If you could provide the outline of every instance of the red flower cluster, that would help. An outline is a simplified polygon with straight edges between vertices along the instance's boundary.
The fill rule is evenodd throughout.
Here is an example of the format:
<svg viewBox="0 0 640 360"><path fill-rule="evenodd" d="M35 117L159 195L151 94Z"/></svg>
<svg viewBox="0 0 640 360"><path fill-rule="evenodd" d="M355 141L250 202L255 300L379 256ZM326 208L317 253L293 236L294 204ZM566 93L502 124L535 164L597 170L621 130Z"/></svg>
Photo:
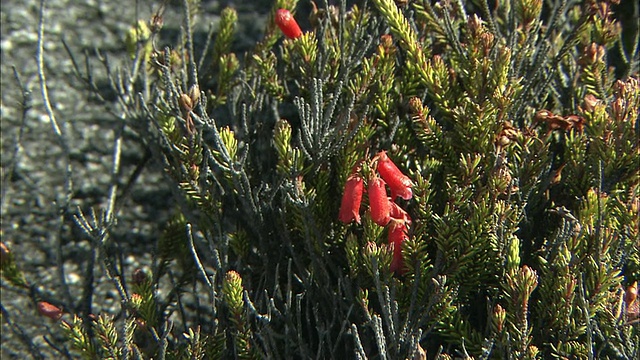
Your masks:
<svg viewBox="0 0 640 360"><path fill-rule="evenodd" d="M411 220L407 212L394 202L397 196L409 201L412 197L412 181L400 171L387 155L385 151L380 151L372 160L372 169L377 170L368 175L367 190L369 201L369 212L372 220L380 226L388 226L388 242L393 248L393 258L390 271L400 272L402 265L401 243L408 238L408 229L411 224ZM364 184L363 177L358 173L359 167L346 181L339 214L339 220L346 224L355 221L360 224L360 207L364 190ZM391 197L388 196L386 186L391 190Z"/></svg>

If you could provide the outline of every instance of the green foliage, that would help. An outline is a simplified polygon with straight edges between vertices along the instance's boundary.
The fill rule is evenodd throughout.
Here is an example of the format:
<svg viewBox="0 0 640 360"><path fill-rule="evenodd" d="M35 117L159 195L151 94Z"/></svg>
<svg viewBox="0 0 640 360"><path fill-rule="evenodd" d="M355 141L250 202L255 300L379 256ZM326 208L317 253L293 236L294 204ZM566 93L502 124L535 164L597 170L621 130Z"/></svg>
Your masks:
<svg viewBox="0 0 640 360"><path fill-rule="evenodd" d="M214 43L211 66L215 67L220 65L221 69L225 68L222 64L222 57L230 52L235 29L235 25L237 21L237 13L235 9L231 8L226 8L222 10L218 33L218 34Z"/></svg>
<svg viewBox="0 0 640 360"><path fill-rule="evenodd" d="M155 160L162 165L176 194L178 209L157 244L159 264L155 274L123 291L129 300L124 343L152 341L146 354L175 353L177 358L353 358L451 358L455 356L486 359L633 358L639 354L640 333L633 301L621 294L640 277L639 229L640 159L638 112L640 105L637 66L626 54L610 1L574 2L530 0L498 1L492 9L485 0L472 2L375 0L347 9L346 2L312 10L311 25L298 39L282 39L272 19L277 8L295 9L296 1L276 1L262 39L241 63L231 51L237 13L225 8L213 46L200 51L211 58L206 67L195 63L189 31L174 48L156 54L156 65L139 75L153 90L126 106L129 124L149 146ZM376 172L371 156L384 149L412 181L413 199L391 200L411 218L407 239L401 245L402 268L392 274L389 270L394 255L387 228L377 225L365 209L361 224L338 222L338 210L347 177L356 171ZM100 317L95 328L101 354L122 359L121 338L110 316ZM97 354L79 319L65 325L66 335L81 354ZM617 79L609 56L620 48L632 74ZM196 302L208 310L184 311L180 294L189 291L206 300ZM172 293L161 299L156 287L167 278L174 282ZM184 332L162 325L172 322L179 306ZM140 28L126 37L129 44L143 41ZM191 25L193 9L188 7L184 20ZM365 196L361 209L372 208Z"/></svg>
<svg viewBox="0 0 640 360"><path fill-rule="evenodd" d="M154 327L158 325L157 310L157 306L153 281L152 277L145 274L144 278L140 281L134 281L132 288L132 294L130 299L131 305L136 317L144 322L145 326Z"/></svg>
<svg viewBox="0 0 640 360"><path fill-rule="evenodd" d="M235 356L240 359L256 359L259 355L252 344L251 333L248 328L243 299L243 293L244 289L242 285L242 280L237 272L233 271L229 271L224 278L222 285L222 290L223 300L226 305L229 312L230 320L233 327L230 332L233 339Z"/></svg>
<svg viewBox="0 0 640 360"><path fill-rule="evenodd" d="M118 346L118 332L114 325L113 318L107 315L102 315L98 317L95 325L96 333L100 343L103 359L107 359L114 360L122 358L121 350Z"/></svg>
<svg viewBox="0 0 640 360"><path fill-rule="evenodd" d="M147 23L143 20L138 20L136 24L129 29L126 34L125 40L125 44L130 57L133 59L136 57L138 52L140 48L143 48L142 53L143 58L148 59L152 46L149 41L151 37L151 31Z"/></svg>
<svg viewBox="0 0 640 360"><path fill-rule="evenodd" d="M29 286L23 274L18 267L13 254L8 247L4 243L0 243L0 276L5 279L14 286L20 287L24 287Z"/></svg>
<svg viewBox="0 0 640 360"><path fill-rule="evenodd" d="M70 342L73 349L80 353L82 359L95 359L99 358L92 340L83 326L82 320L75 315L71 323L64 321L61 324L62 331Z"/></svg>

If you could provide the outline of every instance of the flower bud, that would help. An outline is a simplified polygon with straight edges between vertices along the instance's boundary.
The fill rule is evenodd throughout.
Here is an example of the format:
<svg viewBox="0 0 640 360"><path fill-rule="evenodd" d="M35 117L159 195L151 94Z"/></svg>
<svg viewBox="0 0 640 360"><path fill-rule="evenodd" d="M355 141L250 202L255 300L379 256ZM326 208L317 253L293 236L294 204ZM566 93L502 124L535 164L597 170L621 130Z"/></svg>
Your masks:
<svg viewBox="0 0 640 360"><path fill-rule="evenodd" d="M137 315L140 310L143 304L144 300L141 295L137 293L132 293L129 299L129 305L133 311L134 311Z"/></svg>
<svg viewBox="0 0 640 360"><path fill-rule="evenodd" d="M370 241L365 244L364 250L364 254L367 256L369 256L378 252L378 247L376 243L371 241Z"/></svg>
<svg viewBox="0 0 640 360"><path fill-rule="evenodd" d="M536 122L544 122L548 120L550 118L555 116L554 113L548 110L544 109L537 111L534 118Z"/></svg>
<svg viewBox="0 0 640 360"><path fill-rule="evenodd" d="M38 311L40 315L47 317L53 320L59 320L62 316L62 310L56 306L44 301L40 301L37 305Z"/></svg>
<svg viewBox="0 0 640 360"><path fill-rule="evenodd" d="M226 304L230 309L233 314L237 316L243 311L243 292L242 279L240 275L234 270L229 270L226 274L223 280L222 289L223 298Z"/></svg>
<svg viewBox="0 0 640 360"><path fill-rule="evenodd" d="M375 175L369 180L368 186L368 190L371 219L377 224L381 226L386 226L390 220L391 203L387 195L384 180Z"/></svg>
<svg viewBox="0 0 640 360"><path fill-rule="evenodd" d="M621 90L620 96L623 97L631 96L631 94L637 93L639 90L639 85L638 78L631 77L627 79L627 80L624 84L623 88Z"/></svg>
<svg viewBox="0 0 640 360"><path fill-rule="evenodd" d="M484 31L483 26L483 21L481 18L474 14L474 15L468 17L467 22L467 28L472 32L473 36L477 36L481 34Z"/></svg>
<svg viewBox="0 0 640 360"><path fill-rule="evenodd" d="M382 178L389 186L391 190L392 199L394 199L398 196L402 197L404 200L408 200L412 198L412 183L410 179L400 171L387 155L385 151L381 151L377 156L378 158L377 170Z"/></svg>
<svg viewBox="0 0 640 360"><path fill-rule="evenodd" d="M584 106L585 110L591 112L595 110L596 106L598 106L601 102L598 98L591 94L589 94L584 97Z"/></svg>
<svg viewBox="0 0 640 360"><path fill-rule="evenodd" d="M496 143L497 148L501 149L509 145L513 141L517 139L519 133L517 129L513 127L509 121L505 121L502 125L502 129L496 138L495 145Z"/></svg>
<svg viewBox="0 0 640 360"><path fill-rule="evenodd" d="M193 103L192 99L189 95L182 93L184 94L181 94L178 100L179 103L182 108L187 112L192 110L193 108Z"/></svg>
<svg viewBox="0 0 640 360"><path fill-rule="evenodd" d="M564 117L565 122L569 123L568 124L568 128L567 130L574 128L578 131L581 132L583 131L585 120L582 116L572 114Z"/></svg>
<svg viewBox="0 0 640 360"><path fill-rule="evenodd" d="M8 247L2 242L0 242L0 267L4 266L4 264L8 264L10 260L11 253Z"/></svg>
<svg viewBox="0 0 640 360"><path fill-rule="evenodd" d="M503 328L505 320L506 320L506 310L499 304L497 304L494 308L492 315L492 322L495 327L496 332L501 332Z"/></svg>
<svg viewBox="0 0 640 360"><path fill-rule="evenodd" d="M500 134L496 142L497 147L502 148L503 148L510 144L511 142L511 141L508 137Z"/></svg>
<svg viewBox="0 0 640 360"><path fill-rule="evenodd" d="M339 220L344 223L347 224L354 220L359 224L361 220L359 212L364 188L363 179L357 174L353 174L347 179L344 190L339 213Z"/></svg>
<svg viewBox="0 0 640 360"><path fill-rule="evenodd" d="M495 41L495 37L492 33L486 32L488 33L483 33L480 38L483 48L485 56L489 56L489 54L492 48Z"/></svg>
<svg viewBox="0 0 640 360"><path fill-rule="evenodd" d="M200 90L199 85L195 84L190 87L188 94L192 102L192 106L196 106L200 98L201 93Z"/></svg>
<svg viewBox="0 0 640 360"><path fill-rule="evenodd" d="M163 16L158 13L152 16L149 22L149 27L151 32L154 33L158 33L162 29L164 22Z"/></svg>
<svg viewBox="0 0 640 360"><path fill-rule="evenodd" d="M570 303L575 290L577 285L577 279L572 277L570 281L568 282L567 282L564 294L565 299Z"/></svg>
<svg viewBox="0 0 640 360"><path fill-rule="evenodd" d="M606 51L605 47L597 44L595 42L584 48L584 53L580 59L580 63L584 65L590 65L603 62Z"/></svg>
<svg viewBox="0 0 640 360"><path fill-rule="evenodd" d="M423 105L421 99L417 97L413 97L409 99L409 108L411 113L414 114L422 113L423 111Z"/></svg>
<svg viewBox="0 0 640 360"><path fill-rule="evenodd" d="M528 266L524 264L521 269L521 273L522 281L523 288L527 294L527 299L538 285L538 277L537 272Z"/></svg>
<svg viewBox="0 0 640 360"><path fill-rule="evenodd" d="M626 104L625 100L621 98L616 98L611 105L613 117L618 121L623 121L625 117L626 113Z"/></svg>
<svg viewBox="0 0 640 360"><path fill-rule="evenodd" d="M380 37L380 43L384 49L391 49L393 46L393 38L392 36L388 34L385 34Z"/></svg>
<svg viewBox="0 0 640 360"><path fill-rule="evenodd" d="M520 242L518 237L512 236L508 246L507 255L506 267L508 272L513 273L519 265L521 261L520 254Z"/></svg>
<svg viewBox="0 0 640 360"><path fill-rule="evenodd" d="M525 2L520 6L518 8L518 15L523 23L527 28L531 26L531 24L534 20L538 19L542 10L542 0L530 0Z"/></svg>

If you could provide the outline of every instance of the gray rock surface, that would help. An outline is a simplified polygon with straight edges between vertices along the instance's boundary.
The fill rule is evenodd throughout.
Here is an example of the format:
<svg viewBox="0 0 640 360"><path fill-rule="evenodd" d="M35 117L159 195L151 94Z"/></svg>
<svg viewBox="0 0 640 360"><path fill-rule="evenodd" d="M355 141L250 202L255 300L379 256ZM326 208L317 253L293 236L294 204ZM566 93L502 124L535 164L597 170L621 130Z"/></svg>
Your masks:
<svg viewBox="0 0 640 360"><path fill-rule="evenodd" d="M120 308L118 295L99 264L91 265L91 247L87 237L72 218L80 212L102 211L106 208L111 180L114 138L120 122L111 114L115 106L93 101L74 73L73 64L63 44L63 38L82 67L86 53L94 68L93 75L98 82L104 81L105 73L98 60L95 48L115 60L125 59L124 34L137 18L147 20L160 3L116 0L47 1L45 17L45 67L51 104L69 149L72 172L71 197L67 207L65 184L65 167L68 160L51 126L40 92L36 58L39 0L3 1L0 13L1 37L1 98L0 103L2 154L2 215L1 230L2 240L12 251L32 290L19 289L2 280L1 296L2 316L0 359L51 358L62 356L46 343L61 342L59 325L37 314L36 301L45 300L60 306L69 314L80 310L82 290L89 273L95 277L92 312L116 315ZM135 268L152 265L155 240L159 235L162 223L170 216L173 204L168 186L157 166L147 162L127 195L121 196L117 205L117 223L112 230L112 238L123 255L123 272L128 278ZM268 1L247 2L203 1L197 29L205 33L210 24L215 24L223 7L227 5L237 7L240 21L238 33L245 37L237 41L240 48L252 43L245 35L259 32L270 5ZM118 183L121 190L143 160L144 148L131 136L125 135ZM163 32L178 34L181 11L174 0L166 9ZM63 264L67 291L61 280L60 264ZM24 93L14 76L14 69L23 85ZM22 117L25 96L28 108Z"/></svg>

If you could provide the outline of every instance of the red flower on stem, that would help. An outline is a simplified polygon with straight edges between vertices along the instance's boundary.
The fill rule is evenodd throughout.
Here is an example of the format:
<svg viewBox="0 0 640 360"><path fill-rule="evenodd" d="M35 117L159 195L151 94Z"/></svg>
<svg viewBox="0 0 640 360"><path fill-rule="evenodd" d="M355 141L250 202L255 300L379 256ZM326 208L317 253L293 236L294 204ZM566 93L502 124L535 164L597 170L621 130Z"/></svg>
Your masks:
<svg viewBox="0 0 640 360"><path fill-rule="evenodd" d="M291 39L295 39L301 36L302 32L297 22L289 10L285 9L278 9L276 12L275 21L278 26L284 34L286 36Z"/></svg>
<svg viewBox="0 0 640 360"><path fill-rule="evenodd" d="M381 226L386 226L390 220L391 203L387 195L385 185L385 181L374 174L369 180L368 189L370 212L372 219L375 223Z"/></svg>
<svg viewBox="0 0 640 360"><path fill-rule="evenodd" d="M58 320L62 317L62 310L56 306L44 301L41 301L37 303L37 305L38 311L41 315L57 321Z"/></svg>
<svg viewBox="0 0 640 360"><path fill-rule="evenodd" d="M400 274L404 272L402 268L402 254L401 250L402 244L405 240L408 240L408 225L407 221L399 219L393 219L390 221L390 225L388 229L388 243L393 246L393 256L392 261L390 267L390 272L396 272Z"/></svg>
<svg viewBox="0 0 640 360"><path fill-rule="evenodd" d="M412 222L411 218L405 210L400 207L397 203L393 202L391 202L390 216L393 219L401 220L407 223L408 226L410 226Z"/></svg>
<svg viewBox="0 0 640 360"><path fill-rule="evenodd" d="M364 188L363 180L359 174L352 174L347 180L345 186L341 202L341 205L339 213L339 220L344 223L347 224L354 220L359 224L361 220L359 212Z"/></svg>
<svg viewBox="0 0 640 360"><path fill-rule="evenodd" d="M387 155L385 151L380 151L377 156L378 160L377 165L377 170L382 178L390 186L392 196L392 200L399 196L405 200L408 200L412 198L412 182L409 177L403 174Z"/></svg>

